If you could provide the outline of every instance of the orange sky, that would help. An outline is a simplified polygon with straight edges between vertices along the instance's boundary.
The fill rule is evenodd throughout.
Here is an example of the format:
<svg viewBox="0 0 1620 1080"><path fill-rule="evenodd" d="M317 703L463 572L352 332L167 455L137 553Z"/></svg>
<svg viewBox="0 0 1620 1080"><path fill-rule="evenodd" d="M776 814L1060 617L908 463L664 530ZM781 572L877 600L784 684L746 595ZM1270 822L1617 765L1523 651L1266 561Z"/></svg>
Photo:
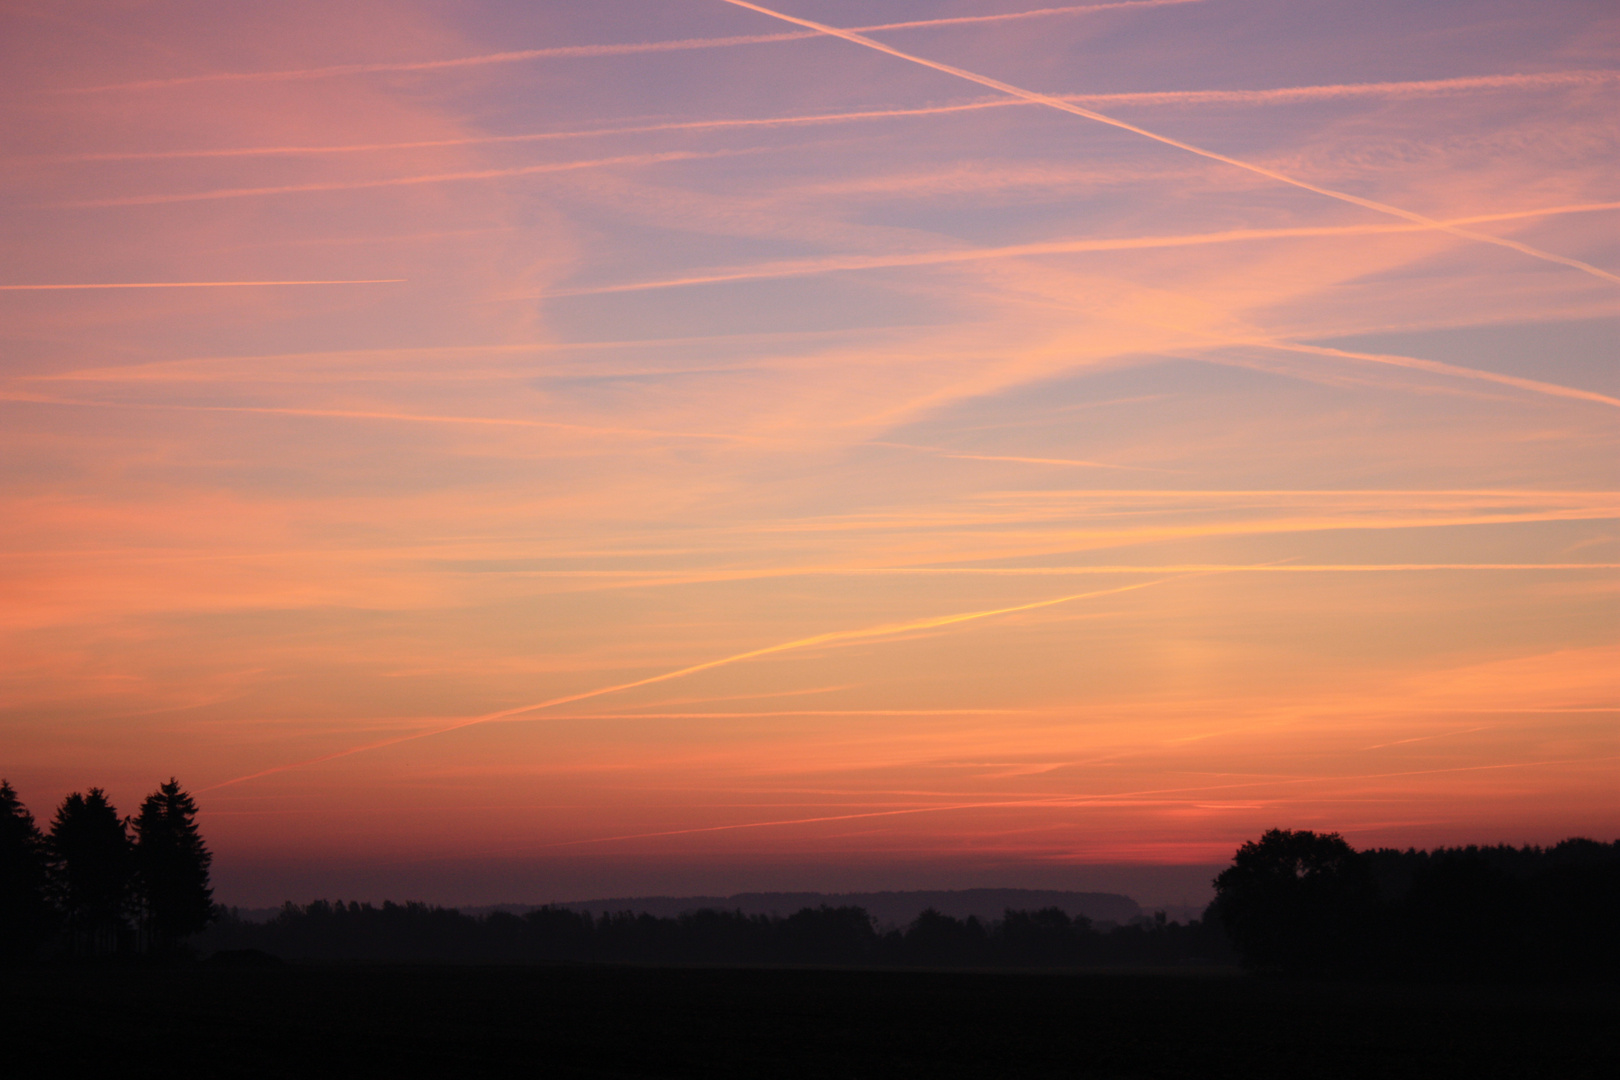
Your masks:
<svg viewBox="0 0 1620 1080"><path fill-rule="evenodd" d="M973 884L1115 887L1196 903L1202 869L1163 885L1153 867L1213 864L1268 826L1338 829L1357 845L1528 842L1620 834L1620 229L1620 19L1606 3L1158 0L1038 9L1004 0L800 0L788 9L717 0L602 0L592 3L38 3L0 8L0 252L0 770L41 818L69 791L101 784L125 811L171 772L199 796L223 901L254 904L315 895L535 901L612 893Z"/></svg>

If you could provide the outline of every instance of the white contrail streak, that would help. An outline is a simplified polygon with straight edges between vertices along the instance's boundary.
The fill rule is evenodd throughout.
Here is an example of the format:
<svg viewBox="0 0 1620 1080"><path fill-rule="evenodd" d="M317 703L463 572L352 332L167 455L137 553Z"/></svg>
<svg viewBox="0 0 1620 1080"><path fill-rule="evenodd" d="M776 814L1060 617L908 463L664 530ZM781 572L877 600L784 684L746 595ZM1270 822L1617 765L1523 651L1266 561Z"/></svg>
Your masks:
<svg viewBox="0 0 1620 1080"><path fill-rule="evenodd" d="M269 281L146 282L102 283L1 284L0 291L30 291L197 288L288 286L345 285L391 283L401 283L407 279L389 279L295 280Z"/></svg>
<svg viewBox="0 0 1620 1080"><path fill-rule="evenodd" d="M1151 581L1069 595L995 609L945 615L851 630L828 632L727 656L628 682L608 686L465 719L449 725L350 748L303 761L277 766L225 781L197 790L208 791L266 776L463 729L545 709L669 681L766 656L815 647L840 645L847 642L890 637L1045 608L1080 600L1135 591L1177 579L1166 577Z"/></svg>
<svg viewBox="0 0 1620 1080"><path fill-rule="evenodd" d="M1003 93L1137 134L1160 143L1324 196L1437 229L1460 237L1511 249L1544 261L1564 265L1620 285L1620 277L1591 264L1531 247L1520 242L1451 225L1411 211L1305 181L1273 169L1212 151L1091 110L1056 96L1044 94L903 51L853 31L786 14L743 0L720 1L782 21L812 29Z"/></svg>

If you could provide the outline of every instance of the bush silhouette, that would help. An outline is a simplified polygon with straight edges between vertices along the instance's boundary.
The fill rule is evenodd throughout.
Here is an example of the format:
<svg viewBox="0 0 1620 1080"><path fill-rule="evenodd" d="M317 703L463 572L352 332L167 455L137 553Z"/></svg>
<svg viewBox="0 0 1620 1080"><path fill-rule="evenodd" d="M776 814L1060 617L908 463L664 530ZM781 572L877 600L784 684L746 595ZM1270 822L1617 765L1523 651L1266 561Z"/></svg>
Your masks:
<svg viewBox="0 0 1620 1080"><path fill-rule="evenodd" d="M1217 900L1212 906L1250 967L1302 974L1359 974L1408 979L1614 979L1620 964L1620 846L1576 837L1552 847L1473 846L1429 851L1381 849L1357 853L1338 836L1274 830L1240 848L1231 867L1216 878Z"/></svg>
<svg viewBox="0 0 1620 1080"><path fill-rule="evenodd" d="M1234 857L1233 865L1215 879L1217 913L1248 965L1298 973L1342 970L1356 962L1376 911L1377 890L1371 873L1355 851L1338 834L1273 829L1257 841L1243 844Z"/></svg>

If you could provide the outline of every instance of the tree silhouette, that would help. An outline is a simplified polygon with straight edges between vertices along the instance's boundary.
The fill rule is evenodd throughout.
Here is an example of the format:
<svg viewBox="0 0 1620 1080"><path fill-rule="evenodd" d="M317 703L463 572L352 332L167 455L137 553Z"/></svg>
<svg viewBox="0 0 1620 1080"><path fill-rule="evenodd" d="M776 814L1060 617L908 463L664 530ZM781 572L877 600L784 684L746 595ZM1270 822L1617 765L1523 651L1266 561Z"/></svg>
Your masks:
<svg viewBox="0 0 1620 1080"><path fill-rule="evenodd" d="M1032 912L1007 909L1000 926L1000 945L1011 958L1030 965L1075 962L1085 935L1089 933L1091 923L1085 918L1073 919L1060 908L1050 907Z"/></svg>
<svg viewBox="0 0 1620 1080"><path fill-rule="evenodd" d="M983 960L989 936L983 923L974 915L969 915L965 922L930 907L919 914L905 932L903 940L906 956L916 962L926 964L966 965Z"/></svg>
<svg viewBox="0 0 1620 1080"><path fill-rule="evenodd" d="M117 951L127 943L129 930L128 916L132 898L131 849L126 826L100 788L90 788L88 794L72 793L59 806L47 842L52 892L65 921L69 947L75 952L96 954Z"/></svg>
<svg viewBox="0 0 1620 1080"><path fill-rule="evenodd" d="M1228 932L1251 966L1317 973L1344 969L1355 964L1377 911L1377 891L1371 874L1359 855L1337 834L1273 829L1257 841L1242 844L1231 866L1214 880L1217 896L1214 906Z"/></svg>
<svg viewBox="0 0 1620 1080"><path fill-rule="evenodd" d="M141 903L143 924L154 948L161 953L171 951L181 939L205 928L212 914L212 891L209 883L211 856L200 835L195 819L198 807L173 777L145 799L133 822L135 841L133 849L135 877Z"/></svg>
<svg viewBox="0 0 1620 1080"><path fill-rule="evenodd" d="M47 891L47 868L45 842L31 815L8 782L0 779L0 959L26 959L36 954L49 928L51 911Z"/></svg>

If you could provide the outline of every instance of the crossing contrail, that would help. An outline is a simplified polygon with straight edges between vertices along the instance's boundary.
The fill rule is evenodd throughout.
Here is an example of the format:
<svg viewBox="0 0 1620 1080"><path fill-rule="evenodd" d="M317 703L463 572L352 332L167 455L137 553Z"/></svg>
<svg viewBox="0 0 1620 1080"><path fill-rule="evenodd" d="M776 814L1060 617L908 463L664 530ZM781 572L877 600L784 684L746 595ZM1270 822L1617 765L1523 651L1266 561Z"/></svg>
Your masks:
<svg viewBox="0 0 1620 1080"><path fill-rule="evenodd" d="M1091 110L1059 97L1034 91L901 50L857 32L782 13L745 0L721 0L723 2L788 23L811 29L1019 98L1137 134L1166 145L1260 175L1308 191L1465 238L1514 250L1541 260L1564 265L1620 285L1620 276L1579 260L1544 251L1513 240L1470 230L1384 203L1318 185L1263 166L1209 150Z"/></svg>
<svg viewBox="0 0 1620 1080"><path fill-rule="evenodd" d="M309 68L251 72L222 72L69 88L57 92L79 94L119 90L147 90L206 83L284 81L399 72L425 72L552 59L570 59L709 49L806 40L819 36L817 31L794 32L610 44L561 46L431 60L358 63ZM985 15L952 17L870 25L857 28L863 33L997 22L1130 8L1154 7L1198 3L1203 0L1117 0L1097 4L1064 6Z"/></svg>

